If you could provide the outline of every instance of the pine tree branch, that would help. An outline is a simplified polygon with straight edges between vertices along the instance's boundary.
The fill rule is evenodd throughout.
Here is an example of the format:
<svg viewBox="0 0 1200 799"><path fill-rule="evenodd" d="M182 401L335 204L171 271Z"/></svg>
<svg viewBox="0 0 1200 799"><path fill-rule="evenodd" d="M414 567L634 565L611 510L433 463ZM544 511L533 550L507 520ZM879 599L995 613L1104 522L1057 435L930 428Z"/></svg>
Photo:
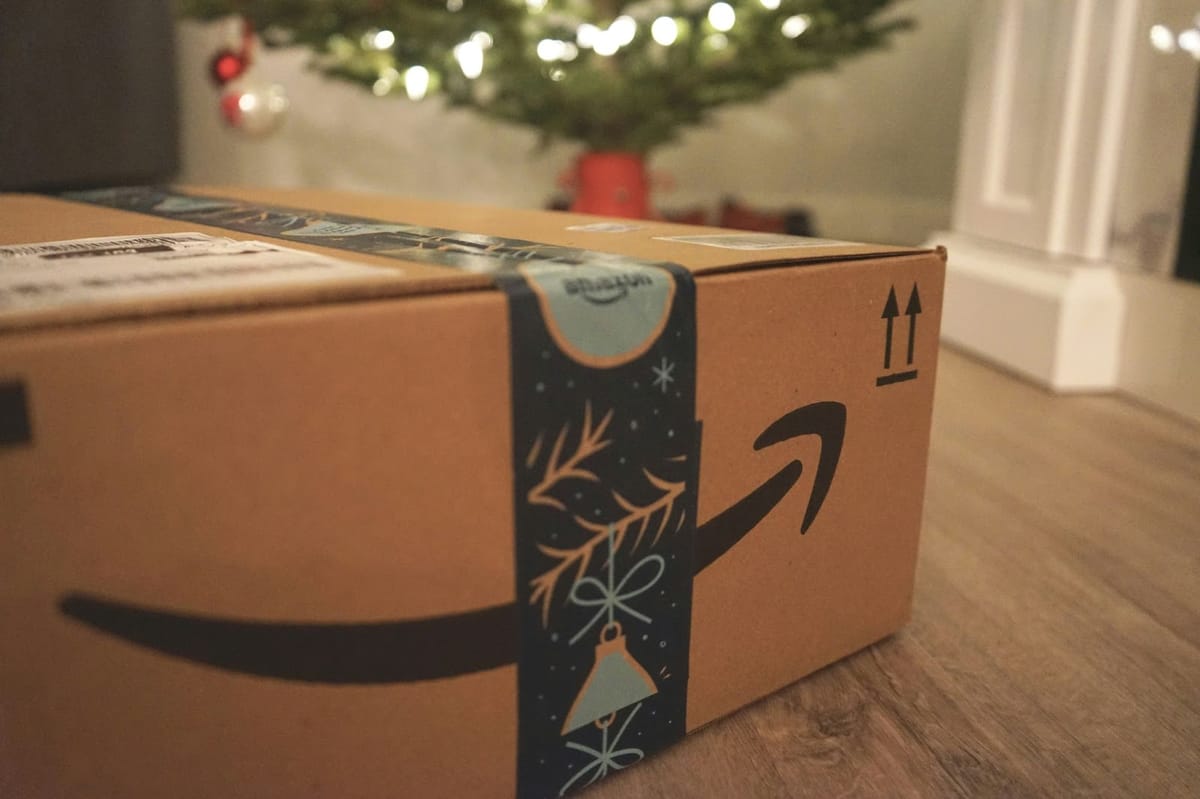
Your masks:
<svg viewBox="0 0 1200 799"><path fill-rule="evenodd" d="M566 461L560 461L570 425L565 425L561 430L552 448L542 480L527 492L527 500L530 504L547 506L566 511L566 505L550 493L560 482L570 479L578 479L590 482L599 482L598 476L590 470L581 467L584 461L609 446L612 441L602 438L613 416L613 410L609 411L594 429L590 402L585 404L585 411L581 435L574 453Z"/></svg>
<svg viewBox="0 0 1200 799"><path fill-rule="evenodd" d="M652 545L658 542L672 516L676 503L686 489L686 483L667 481L644 469L643 473L651 484L663 492L657 499L645 505L636 505L615 491L611 492L618 505L628 513L612 523L593 522L578 516L572 517L579 527L592 534L578 546L571 548L560 548L538 545L539 551L557 562L552 567L531 581L530 605L541 603L543 626L548 626L550 609L555 592L564 574L574 567L576 581L584 576L597 548L607 541L611 526L613 537L613 553L619 551L632 532L635 539L630 549L636 551L657 516L658 522ZM682 527L682 520L676 529Z"/></svg>

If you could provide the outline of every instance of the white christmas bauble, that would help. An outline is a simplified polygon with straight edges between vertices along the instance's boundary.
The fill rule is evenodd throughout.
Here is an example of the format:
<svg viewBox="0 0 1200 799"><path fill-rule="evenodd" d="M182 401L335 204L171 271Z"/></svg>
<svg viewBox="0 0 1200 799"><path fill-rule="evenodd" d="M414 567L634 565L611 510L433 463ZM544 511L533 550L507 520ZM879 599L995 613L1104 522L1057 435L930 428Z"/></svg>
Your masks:
<svg viewBox="0 0 1200 799"><path fill-rule="evenodd" d="M232 81L222 91L220 101L221 111L227 123L232 127L251 136L265 136L275 131L282 124L290 104L284 88L280 85L250 77Z"/></svg>

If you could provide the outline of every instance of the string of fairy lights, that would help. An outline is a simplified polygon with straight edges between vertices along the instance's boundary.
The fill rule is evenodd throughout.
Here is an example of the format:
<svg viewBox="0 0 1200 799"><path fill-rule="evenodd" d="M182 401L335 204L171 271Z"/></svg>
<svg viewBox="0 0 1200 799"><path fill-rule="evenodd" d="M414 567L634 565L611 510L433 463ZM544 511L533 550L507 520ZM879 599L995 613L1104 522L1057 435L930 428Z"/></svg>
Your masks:
<svg viewBox="0 0 1200 799"><path fill-rule="evenodd" d="M1160 23L1152 25L1149 31L1149 39L1152 47L1162 53L1169 54L1181 51L1189 55L1195 60L1200 61L1200 14L1196 14L1191 25L1176 33L1169 25Z"/></svg>
<svg viewBox="0 0 1200 799"><path fill-rule="evenodd" d="M566 73L555 65L574 63L586 51L604 59L614 56L645 32L658 47L670 48L689 35L700 34L707 49L718 52L729 46L728 35L738 23L737 10L728 2L720 0L707 5L699 30L693 18L659 14L639 20L633 13L623 13L603 27L590 22L577 22L572 39L545 37L536 42L536 56L548 65L547 76L552 80L562 80ZM412 100L422 100L428 95L435 80L436 69L424 64L412 64L401 70L394 62L380 65L378 77L371 86L374 95L385 96L401 89ZM387 29L370 29L359 38L356 52L352 41L342 37L331 37L329 53L349 64L362 53L390 54L396 42L396 33ZM484 71L487 51L494 46L494 38L488 31L478 30L452 48L453 57L463 76L470 81L480 78ZM811 15L801 13L784 16L778 24L778 33L782 38L794 40L802 36L812 25ZM531 14L546 11L547 0L525 0ZM780 8L781 0L756 0L763 10L773 12ZM461 12L464 0L448 0L446 8L449 13Z"/></svg>
<svg viewBox="0 0 1200 799"><path fill-rule="evenodd" d="M899 0L429 0L323 0L319 3L290 0L178 0L182 15L206 20L241 19L266 46L303 47L312 53L311 67L329 76L362 85L375 95L419 101L436 94L447 106L469 109L491 119L535 128L542 141L572 140L592 149L645 153L676 139L682 130L704 122L716 107L761 99L801 73L833 68L845 58L888 45L898 32L912 28L913 20L892 12ZM242 106L267 107L257 102L262 90L247 96L248 77L218 79L228 95L227 116L239 124L255 122ZM223 54L223 64L245 67L244 48Z"/></svg>

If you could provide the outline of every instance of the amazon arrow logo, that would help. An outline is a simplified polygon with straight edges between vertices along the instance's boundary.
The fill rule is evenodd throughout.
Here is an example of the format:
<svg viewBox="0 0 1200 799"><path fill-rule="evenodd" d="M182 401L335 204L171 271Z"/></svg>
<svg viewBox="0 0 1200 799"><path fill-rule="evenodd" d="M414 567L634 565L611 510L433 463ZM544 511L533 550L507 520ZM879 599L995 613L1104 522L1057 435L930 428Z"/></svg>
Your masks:
<svg viewBox="0 0 1200 799"><path fill-rule="evenodd" d="M509 665L517 661L519 618L516 602L436 617L368 623L312 623L233 619L144 607L75 591L62 597L58 607L65 616L105 633L167 655L234 672L286 680L330 684L383 684L452 677ZM846 424L846 407L840 402L817 402L789 412L769 425L753 443L758 451L800 436L815 435L821 442L814 484L799 531L803 534L812 526L829 492L841 454ZM696 529L694 570L698 573L712 564L755 528L796 484L804 468L800 460L793 460L744 497Z"/></svg>

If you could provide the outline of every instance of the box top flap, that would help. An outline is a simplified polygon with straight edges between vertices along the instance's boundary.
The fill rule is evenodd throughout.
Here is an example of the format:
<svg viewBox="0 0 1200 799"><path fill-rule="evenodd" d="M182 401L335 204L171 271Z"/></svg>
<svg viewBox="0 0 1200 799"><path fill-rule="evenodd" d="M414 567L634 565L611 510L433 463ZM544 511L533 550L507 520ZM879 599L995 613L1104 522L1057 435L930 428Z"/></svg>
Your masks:
<svg viewBox="0 0 1200 799"><path fill-rule="evenodd" d="M0 330L160 315L491 289L494 283L488 272L521 259L572 258L588 261L671 261L699 275L767 266L797 265L916 253L917 249L735 231L654 221L612 219L569 213L505 209L336 191L232 188L188 188L177 190L119 190L89 193L87 202L32 195L0 195Z"/></svg>

